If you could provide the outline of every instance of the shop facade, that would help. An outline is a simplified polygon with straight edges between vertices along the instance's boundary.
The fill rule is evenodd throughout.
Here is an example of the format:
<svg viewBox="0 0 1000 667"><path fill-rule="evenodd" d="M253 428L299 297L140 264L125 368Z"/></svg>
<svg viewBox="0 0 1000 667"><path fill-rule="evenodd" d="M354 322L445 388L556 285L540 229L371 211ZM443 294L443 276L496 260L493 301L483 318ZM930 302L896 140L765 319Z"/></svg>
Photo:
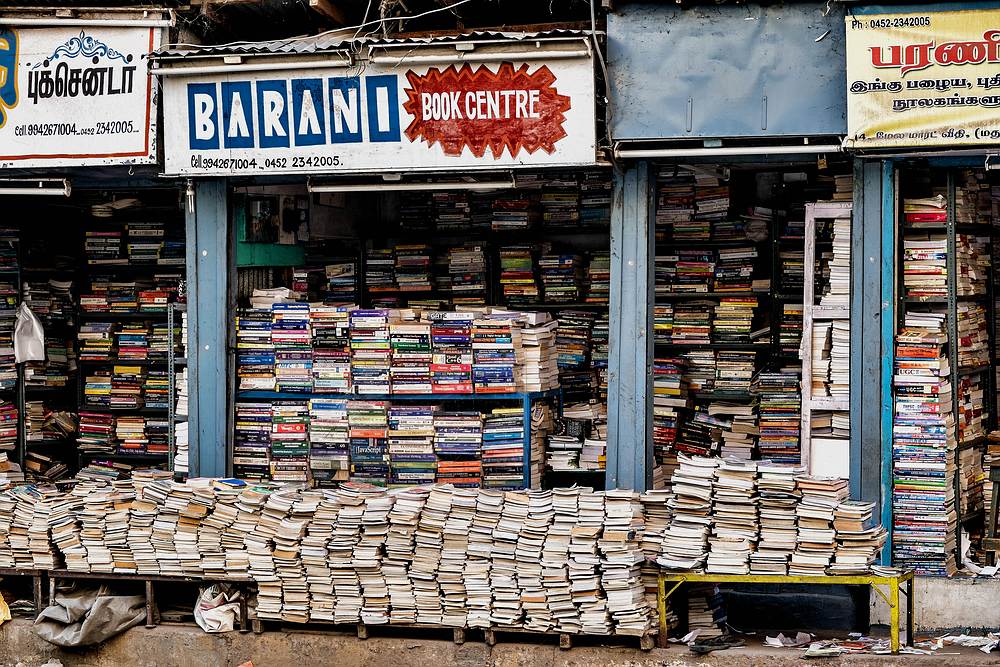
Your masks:
<svg viewBox="0 0 1000 667"><path fill-rule="evenodd" d="M268 475L255 438L244 430L249 410L296 408L301 416L319 401L344 399L349 388L316 370L305 384L281 377L263 378L241 346L254 309L270 290L292 290L278 297L334 308L353 303L360 310L396 309L404 315L467 307L541 311L535 326L555 325L551 313L571 311L589 331L607 320L611 168L599 152L593 45L588 34L566 30L547 33L476 33L430 38L345 41L327 36L247 47L162 51L154 60L165 91L165 175L188 180L194 199L193 250L206 275L192 275L193 290L201 289L192 328L192 382L201 389L193 399L200 442L230 443L199 454L200 474ZM420 362L404 395L373 379L373 389L349 391L353 400L378 399L389 405L475 407L487 413L506 407L523 408L522 425L532 420L532 407L600 397L602 356L588 349L579 354L587 368L559 372L583 383L559 392L549 377L497 392L484 376L467 390L434 385ZM544 441L529 427L509 472L523 480L514 486L537 486L544 463ZM552 260L554 276L564 261L568 280L546 283L555 300L542 303L537 262ZM312 479L325 478L332 464L334 481L346 480L345 460L310 468ZM293 459L280 461L281 469L305 472ZM416 315L410 324L428 328L431 322ZM439 363L443 384L450 369Z"/></svg>
<svg viewBox="0 0 1000 667"><path fill-rule="evenodd" d="M148 55L165 41L174 21L170 11L97 9L68 12L23 8L0 13L4 77L0 92L0 169L6 215L4 225L4 291L11 316L17 303L28 303L45 328L45 359L4 367L5 415L16 411L17 429L4 432L7 456L22 470L47 481L60 480L101 460L109 467L162 464L184 469L186 455L173 456L183 446L186 417L175 412L184 363L179 338L168 333L175 315L179 335L185 291L184 225L180 186L158 177L160 93L149 71ZM126 369L127 358L117 356L124 327L133 327L142 343ZM112 345L97 353L75 354L89 330ZM117 418L123 419L121 447L111 444ZM112 396L135 392L134 397L112 407ZM81 412L87 415L77 448L77 417ZM159 343L148 348L154 329Z"/></svg>

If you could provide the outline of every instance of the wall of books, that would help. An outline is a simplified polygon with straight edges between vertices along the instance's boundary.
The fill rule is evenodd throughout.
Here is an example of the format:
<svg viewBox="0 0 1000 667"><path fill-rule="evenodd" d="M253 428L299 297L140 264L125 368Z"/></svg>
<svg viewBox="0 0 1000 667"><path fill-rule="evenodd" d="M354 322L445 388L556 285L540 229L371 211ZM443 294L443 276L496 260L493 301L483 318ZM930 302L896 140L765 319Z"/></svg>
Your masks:
<svg viewBox="0 0 1000 667"><path fill-rule="evenodd" d="M515 188L485 191L451 190L305 196L305 190L254 188L237 204L236 233L256 254L297 251L294 261L241 269L235 330L236 403L234 408L233 473L239 477L329 485L350 480L384 486L444 482L461 486L508 489L581 483L599 488L604 484L609 320L611 171L517 173Z"/></svg>
<svg viewBox="0 0 1000 667"><path fill-rule="evenodd" d="M655 342L653 440L655 463L653 487L664 487L677 472L677 455L716 456L794 466L802 464L800 436L801 402L800 390L803 313L805 205L809 202L850 202L854 196L850 162L835 163L739 164L660 165L656 174L655 211L656 235L654 337ZM837 265L832 228L816 239L815 295L821 298L844 298L841 270L831 271ZM820 413L813 429L814 438L829 435L842 426Z"/></svg>
<svg viewBox="0 0 1000 667"><path fill-rule="evenodd" d="M893 558L896 563L914 568L919 574L950 575L962 564L959 556L966 551L977 561L984 525L984 487L995 457L988 436L996 426L995 323L993 268L995 264L993 239L997 222L1000 189L983 170L904 169L900 174L900 233L899 300L894 379L893 466Z"/></svg>
<svg viewBox="0 0 1000 667"><path fill-rule="evenodd" d="M58 481L80 472L84 476L115 479L136 467L168 468L177 451L181 473L186 462L186 428L180 425L176 403L185 393L177 387L184 378L184 313L171 311L184 301L185 251L183 217L177 190L160 189L128 192L78 190L66 200L15 198L0 237L0 401L0 478L13 481ZM16 308L27 305L44 329L44 358L15 365L12 345ZM186 401L179 406L186 414Z"/></svg>

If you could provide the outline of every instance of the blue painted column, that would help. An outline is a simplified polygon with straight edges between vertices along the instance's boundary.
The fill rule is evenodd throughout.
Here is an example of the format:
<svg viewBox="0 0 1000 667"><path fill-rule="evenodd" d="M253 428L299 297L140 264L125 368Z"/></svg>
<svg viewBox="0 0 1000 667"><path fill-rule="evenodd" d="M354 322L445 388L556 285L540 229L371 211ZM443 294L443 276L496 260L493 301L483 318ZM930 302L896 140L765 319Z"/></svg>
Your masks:
<svg viewBox="0 0 1000 667"><path fill-rule="evenodd" d="M891 385L894 359L894 340L896 325L896 236L894 170L892 161L857 160L855 164L855 185L852 240L851 357L851 471L850 484L852 497L875 502L883 523L890 531L890 539L883 553L883 563L891 551L892 416L893 410Z"/></svg>
<svg viewBox="0 0 1000 667"><path fill-rule="evenodd" d="M651 170L647 161L631 164L623 171L615 170L611 231L611 271L607 465L606 488L648 489L650 485L653 467L652 438L652 377L653 341L652 330L654 291L654 226L651 217Z"/></svg>
<svg viewBox="0 0 1000 667"><path fill-rule="evenodd" d="M227 188L225 179L206 179L193 182L194 206L192 211L190 197L186 216L188 293L189 427L190 475L224 477L227 473L227 401L228 374L226 346L228 326L227 305L228 271L228 221Z"/></svg>

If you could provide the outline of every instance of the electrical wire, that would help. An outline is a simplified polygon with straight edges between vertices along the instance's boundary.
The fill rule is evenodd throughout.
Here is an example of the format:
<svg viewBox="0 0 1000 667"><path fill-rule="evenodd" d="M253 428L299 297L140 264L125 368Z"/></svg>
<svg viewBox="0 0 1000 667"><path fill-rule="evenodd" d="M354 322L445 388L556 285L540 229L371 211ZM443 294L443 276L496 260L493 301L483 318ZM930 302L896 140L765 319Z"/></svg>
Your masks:
<svg viewBox="0 0 1000 667"><path fill-rule="evenodd" d="M454 3L409 16L380 18L367 21L355 26L341 27L313 35L305 35L279 40L269 40L261 42L247 41L238 41L216 45L195 44L187 43L173 43L160 48L163 49L170 49L178 47L209 48L222 48L238 46L250 46L260 44L274 44L283 45L305 40L314 39L330 34L362 29L368 26L381 24L391 21L406 21L418 19L430 15L448 10L473 1L474 0L458 0Z"/></svg>

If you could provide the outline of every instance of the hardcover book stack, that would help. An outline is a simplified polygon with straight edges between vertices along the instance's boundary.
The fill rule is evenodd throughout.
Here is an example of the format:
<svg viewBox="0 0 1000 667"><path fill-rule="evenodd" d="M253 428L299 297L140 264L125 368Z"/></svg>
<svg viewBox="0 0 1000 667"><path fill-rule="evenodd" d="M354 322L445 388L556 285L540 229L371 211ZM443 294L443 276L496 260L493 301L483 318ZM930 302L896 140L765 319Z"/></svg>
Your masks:
<svg viewBox="0 0 1000 667"><path fill-rule="evenodd" d="M902 329L896 335L896 369L894 379L893 464L893 559L895 564L915 569L918 574L949 576L955 572L955 533L957 520L954 492L956 434L949 361L946 354L945 313L906 312Z"/></svg>

